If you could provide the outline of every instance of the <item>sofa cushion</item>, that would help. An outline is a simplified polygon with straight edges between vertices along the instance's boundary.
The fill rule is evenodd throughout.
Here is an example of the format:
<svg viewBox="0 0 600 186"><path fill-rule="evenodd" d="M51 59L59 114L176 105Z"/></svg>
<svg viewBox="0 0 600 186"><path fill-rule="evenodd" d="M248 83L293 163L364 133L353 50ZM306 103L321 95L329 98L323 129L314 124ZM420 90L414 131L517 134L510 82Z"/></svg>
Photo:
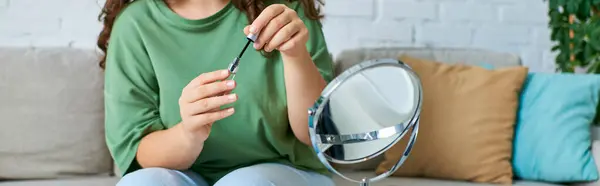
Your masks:
<svg viewBox="0 0 600 186"><path fill-rule="evenodd" d="M423 105L421 113L419 135L411 153L407 160L393 175L423 177L503 184L512 183L512 170L511 161L513 132L519 100L519 94L528 71L527 67L513 67L496 70L489 70L479 67L467 65L450 65L428 60L423 60L403 55L400 60L412 67L420 77L423 87ZM385 159L377 169L377 173L382 173L392 167L402 156L408 138L404 138L400 142L385 153Z"/></svg>
<svg viewBox="0 0 600 186"><path fill-rule="evenodd" d="M590 127L593 122L600 97L600 76L589 74L568 74L530 73L524 86L518 120L515 130L513 165L516 176L522 179L553 182L567 182L594 181L598 179L598 174L591 150L591 134Z"/></svg>
<svg viewBox="0 0 600 186"><path fill-rule="evenodd" d="M458 181L417 178L395 177L388 177L384 179L372 183L372 185L393 186L499 186L496 184L476 183L470 182ZM352 179L356 180L360 180L364 177L372 177L376 176L373 172L369 171L352 171L350 172L341 172L346 176ZM552 184L540 182L524 181L516 181L511 185L516 186L561 186L557 184ZM335 176L334 181L337 186L355 186L359 184L344 179L339 176Z"/></svg>
<svg viewBox="0 0 600 186"><path fill-rule="evenodd" d="M71 179L58 179L38 180L16 181L6 181L4 182L0 181L0 186L104 186L115 185L120 180L115 177L111 177L105 176L107 177L91 177Z"/></svg>
<svg viewBox="0 0 600 186"><path fill-rule="evenodd" d="M108 174L112 172L112 160L104 142L103 85L103 75L97 64L98 56L92 51L64 48L43 49L23 48L0 48L0 130L0 179L20 179L53 178L93 174Z"/></svg>
<svg viewBox="0 0 600 186"><path fill-rule="evenodd" d="M594 181L598 180L598 173L592 152L592 138L590 127L597 113L598 100L600 95L600 76L591 74L549 73L530 72L525 83L521 96L519 112L515 132L513 155L513 165L515 176L519 179L566 183L571 182ZM485 64L481 66L487 69L496 69L493 65Z"/></svg>
<svg viewBox="0 0 600 186"><path fill-rule="evenodd" d="M592 145L591 149L594 160L595 165L598 173L599 171L600 173L600 141L599 141L596 139L594 139L592 143ZM578 183L572 184L570 185L577 186L600 186L600 180L594 180L596 181Z"/></svg>

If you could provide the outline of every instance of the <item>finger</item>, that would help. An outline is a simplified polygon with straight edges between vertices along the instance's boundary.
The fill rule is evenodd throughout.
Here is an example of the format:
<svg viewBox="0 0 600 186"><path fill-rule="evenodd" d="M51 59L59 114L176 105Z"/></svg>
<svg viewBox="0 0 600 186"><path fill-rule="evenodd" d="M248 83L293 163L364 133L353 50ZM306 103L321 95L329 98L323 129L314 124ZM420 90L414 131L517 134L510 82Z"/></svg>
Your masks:
<svg viewBox="0 0 600 186"><path fill-rule="evenodd" d="M226 108L228 109L221 110L214 112L210 112L198 115L193 116L190 118L190 122L194 124L194 128L200 127L209 124L214 123L214 122L225 118L232 115L235 111L234 108Z"/></svg>
<svg viewBox="0 0 600 186"><path fill-rule="evenodd" d="M191 89L196 88L204 84L211 83L217 81L226 79L229 75L229 71L227 70L217 70L219 71L215 71L204 73L198 76L188 83L188 85L184 88L184 92L187 89Z"/></svg>
<svg viewBox="0 0 600 186"><path fill-rule="evenodd" d="M185 106L188 107L186 115L190 116L197 115L202 113L214 111L218 110L219 107L223 105L235 102L237 99L237 95L235 94L230 94L228 95L220 96L216 97L212 97L204 99L199 100Z"/></svg>
<svg viewBox="0 0 600 186"><path fill-rule="evenodd" d="M243 33L244 31L244 35L246 35L246 36L250 34L250 25L249 25L245 27L244 26Z"/></svg>
<svg viewBox="0 0 600 186"><path fill-rule="evenodd" d="M269 6L262 11L259 15L253 22L251 25L250 30L249 28L250 33L257 34L263 30L263 29L272 19L285 11L287 7L284 5L279 4L275 4Z"/></svg>
<svg viewBox="0 0 600 186"><path fill-rule="evenodd" d="M286 42L301 30L302 22L300 21L295 21L285 26L278 31L266 45L263 49L267 52L270 52Z"/></svg>
<svg viewBox="0 0 600 186"><path fill-rule="evenodd" d="M203 85L194 89L188 93L184 95L184 101L187 103L192 103L205 98L217 95L217 94L234 89L236 85L235 81L231 80L225 80L227 81L217 82L211 83Z"/></svg>
<svg viewBox="0 0 600 186"><path fill-rule="evenodd" d="M231 94L232 90L228 90L224 92L220 95L226 95Z"/></svg>
<svg viewBox="0 0 600 186"><path fill-rule="evenodd" d="M278 33L280 29L286 26L293 21L291 17L286 15L287 14L281 14L281 15L274 18L269 22L265 28L261 31L259 36L254 45L255 50L256 49L262 49L265 45L271 41L273 36L277 33Z"/></svg>
<svg viewBox="0 0 600 186"><path fill-rule="evenodd" d="M284 52L304 43L303 41L306 40L308 33L309 32L305 29L302 29L297 33L290 39L281 45L277 49L282 52Z"/></svg>
<svg viewBox="0 0 600 186"><path fill-rule="evenodd" d="M199 99L195 100L194 101L218 95L223 93L226 91L232 90L235 86L236 85L235 81L231 80L225 80L227 81L218 82L207 84L198 88L197 90L197 94Z"/></svg>

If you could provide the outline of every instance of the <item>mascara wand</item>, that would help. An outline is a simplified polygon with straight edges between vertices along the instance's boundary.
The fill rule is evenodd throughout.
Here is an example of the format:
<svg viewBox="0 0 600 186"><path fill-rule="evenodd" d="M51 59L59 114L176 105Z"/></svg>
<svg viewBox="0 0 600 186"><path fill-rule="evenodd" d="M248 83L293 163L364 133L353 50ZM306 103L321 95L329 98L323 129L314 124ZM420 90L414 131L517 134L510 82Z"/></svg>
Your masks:
<svg viewBox="0 0 600 186"><path fill-rule="evenodd" d="M241 52L239 54L237 58L240 58L240 60L242 56L246 50L248 46L249 46L252 41L253 40L248 39L248 40Z"/></svg>
<svg viewBox="0 0 600 186"><path fill-rule="evenodd" d="M247 40L248 40L244 47L241 51L238 56L234 58L234 59L229 65L228 69L229 71L232 75L230 79L233 80L236 74L238 68L239 62L243 55L246 50L250 44L250 43L255 42L258 36L254 34L250 34L247 36Z"/></svg>

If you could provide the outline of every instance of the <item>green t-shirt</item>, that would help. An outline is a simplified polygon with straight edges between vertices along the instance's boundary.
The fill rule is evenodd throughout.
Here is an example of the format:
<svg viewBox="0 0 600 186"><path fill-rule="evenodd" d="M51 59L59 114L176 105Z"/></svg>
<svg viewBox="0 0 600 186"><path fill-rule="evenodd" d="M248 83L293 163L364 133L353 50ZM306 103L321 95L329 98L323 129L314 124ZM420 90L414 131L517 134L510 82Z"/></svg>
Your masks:
<svg viewBox="0 0 600 186"><path fill-rule="evenodd" d="M166 129L172 127L181 121L178 100L184 87L194 78L203 73L226 68L247 42L242 29L248 24L246 15L237 9L231 3L214 15L200 20L190 20L179 16L170 10L162 0L137 0L128 6L119 16L114 25L108 47L105 76L106 141L119 169L125 174L141 168L135 159L138 144L143 136L153 131ZM301 169L312 170L329 175L327 169L318 161L311 147L300 142L294 135L289 124L284 80L283 63L280 55L276 52L269 58L250 47L243 56L236 76L238 101L234 105L236 110L235 114L214 124L210 135L192 168L212 183L231 171L241 167L264 162L278 162L294 166ZM307 47L320 72L328 82L332 79L332 60L327 49L319 21L310 20L304 17L304 11L299 3L295 2L287 5L296 10L307 26L310 37Z"/></svg>

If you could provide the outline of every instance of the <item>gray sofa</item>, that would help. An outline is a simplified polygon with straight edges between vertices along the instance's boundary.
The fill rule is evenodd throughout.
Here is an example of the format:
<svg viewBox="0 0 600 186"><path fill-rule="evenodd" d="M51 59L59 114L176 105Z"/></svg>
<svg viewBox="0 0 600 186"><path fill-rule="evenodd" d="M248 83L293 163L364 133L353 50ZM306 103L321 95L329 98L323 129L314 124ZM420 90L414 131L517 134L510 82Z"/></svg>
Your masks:
<svg viewBox="0 0 600 186"><path fill-rule="evenodd" d="M115 185L119 178L109 153L104 142L103 121L103 75L96 62L98 58L96 51L70 48L0 48L0 181L0 186L29 186L33 185L56 186L94 186ZM336 59L336 71L340 72L352 65L366 59L381 58L394 58L401 53L407 53L417 57L432 59L453 63L462 62L473 64L484 61L499 66L507 66L520 65L519 57L512 55L477 50L441 49L381 48L383 49L361 49L344 51ZM393 177L371 185L433 186L455 185L486 185L465 182L412 178L397 178ZM352 177L359 178L366 175L371 175L380 158L376 158L371 161L357 165L344 167L344 172ZM551 184L516 181L514 185L553 185ZM337 185L359 185L335 177ZM600 142L594 142L594 156L600 156Z"/></svg>

